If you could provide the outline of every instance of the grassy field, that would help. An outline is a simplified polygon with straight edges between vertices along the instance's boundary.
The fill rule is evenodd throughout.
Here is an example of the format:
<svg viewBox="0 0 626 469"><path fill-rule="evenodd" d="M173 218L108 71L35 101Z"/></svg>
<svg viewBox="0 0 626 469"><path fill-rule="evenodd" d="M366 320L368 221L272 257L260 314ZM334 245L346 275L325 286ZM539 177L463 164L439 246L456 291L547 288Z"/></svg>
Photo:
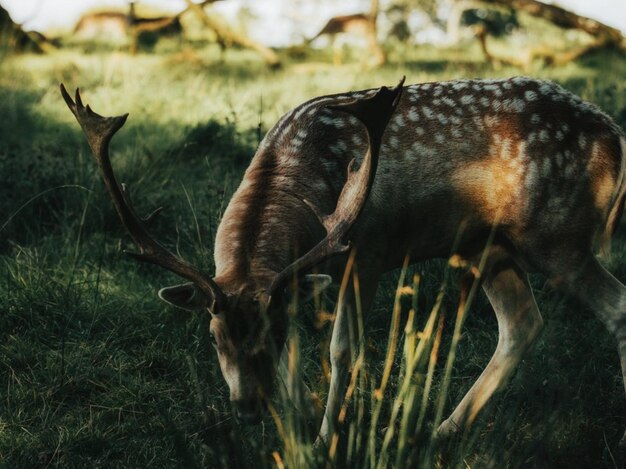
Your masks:
<svg viewBox="0 0 626 469"><path fill-rule="evenodd" d="M615 467L618 456L614 449L626 425L625 403L615 343L590 311L546 287L544 277L532 278L546 328L507 387L492 400L470 431L449 447L436 447L429 439L441 405L445 418L486 365L498 339L496 321L484 297L479 294L465 321L460 342L453 344L458 274L436 260L388 275L379 290L375 306L366 319L368 340L360 345L362 364L355 378L347 419L331 462L327 452L312 451L305 422L278 402L276 415L253 427L240 427L231 415L228 393L209 342L207 315L182 313L157 300L156 289L179 280L159 269L138 264L120 253L130 243L114 212L78 126L60 98L57 85L80 86L87 101L105 116L130 112L129 122L113 144L113 162L120 179L130 185L138 210L143 213L163 204L165 213L152 228L157 238L211 271L212 245L219 220L261 137L283 113L308 98L344 90L393 85L405 74L409 83L467 77L493 77L520 74L518 69L493 69L465 51L425 49L393 53L389 66L364 73L358 65L331 66L288 63L282 71L270 72L248 51L229 51L224 62L219 62L216 49L132 55L120 52L64 50L48 56L3 56L0 68L0 467L193 467L338 466L507 467ZM626 60L607 51L557 69L536 68L525 73L553 80L600 106L626 129ZM316 323L314 311L308 306L297 320L300 369L311 388L324 398L327 385L323 365L330 329ZM390 378L380 400L371 392L381 384L392 316L399 332ZM609 266L618 278L626 282L626 229L624 225L618 232ZM457 350L447 390L445 359L451 347ZM397 286L413 286L415 294L394 300ZM410 330L429 328L419 344ZM323 300L330 309L336 293Z"/></svg>

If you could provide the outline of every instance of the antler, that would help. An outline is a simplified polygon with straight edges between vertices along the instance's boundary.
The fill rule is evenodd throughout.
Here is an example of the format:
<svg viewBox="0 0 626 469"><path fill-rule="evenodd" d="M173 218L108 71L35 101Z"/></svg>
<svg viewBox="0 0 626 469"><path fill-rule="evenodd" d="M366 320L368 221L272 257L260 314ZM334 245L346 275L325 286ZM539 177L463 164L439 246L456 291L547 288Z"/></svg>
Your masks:
<svg viewBox="0 0 626 469"><path fill-rule="evenodd" d="M369 142L369 146L359 170L353 171L355 159L351 160L348 166L348 174L346 182L339 196L335 211L329 215L322 215L318 208L306 200L303 201L311 208L327 231L327 236L308 252L288 266L275 277L269 289L271 298L300 272L308 270L327 259L346 252L350 249L350 243L344 243L344 239L356 221L364 206L372 186L377 168L379 152L382 136L390 118L399 102L405 77L397 85L392 91L383 86L373 97L353 101L349 103L328 107L332 109L348 113L359 119L366 126Z"/></svg>
<svg viewBox="0 0 626 469"><path fill-rule="evenodd" d="M132 204L125 185L118 185L110 162L109 151L109 145L113 136L124 124L129 114L113 117L105 117L93 112L89 105L84 107L78 88L75 95L75 103L70 97L62 83L60 89L64 100L82 128L99 167L104 181L119 216L138 248L140 252L124 252L140 261L155 264L191 281L206 295L209 305L212 299L219 308L225 303L225 295L212 278L189 263L173 254L153 238L148 232L145 225L159 212L160 208L156 210L143 220L138 217Z"/></svg>

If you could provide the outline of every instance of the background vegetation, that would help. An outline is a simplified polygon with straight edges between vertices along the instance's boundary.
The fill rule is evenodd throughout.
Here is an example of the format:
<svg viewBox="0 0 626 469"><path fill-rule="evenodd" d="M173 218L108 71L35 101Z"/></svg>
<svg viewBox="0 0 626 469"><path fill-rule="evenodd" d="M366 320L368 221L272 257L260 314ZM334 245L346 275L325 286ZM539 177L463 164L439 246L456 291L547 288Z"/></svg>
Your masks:
<svg viewBox="0 0 626 469"><path fill-rule="evenodd" d="M68 47L45 56L4 55L0 68L0 465L18 467L203 467L323 466L332 463L326 451L314 452L305 436L312 431L278 399L276 420L269 415L260 426L242 428L231 416L228 393L209 342L207 315L182 313L158 301L155 291L179 280L154 267L139 265L120 253L128 243L78 127L59 95L58 85L80 86L87 101L105 116L130 112L130 119L113 144L113 163L121 180L129 183L138 210L147 212L162 204L166 211L153 228L155 235L186 257L212 269L212 244L218 222L261 137L282 114L305 99L324 94L396 83L403 74L409 83L468 77L492 77L519 74L519 70L485 65L477 46L467 49L390 46L388 64L365 74L358 64L312 66L283 52L284 69L271 72L254 53L229 49L223 61L216 45L185 49L163 40L153 54ZM434 261L418 265L402 275L392 272L381 285L375 306L365 320L368 334L360 349L364 357L333 463L352 466L421 465L435 467L614 467L620 460L614 449L626 425L623 388L614 341L589 311L549 289L542 277L532 278L546 327L507 388L493 399L470 432L446 448L436 447L429 439L441 397L447 415L488 362L497 340L497 324L485 299L479 295L466 319L447 393L441 390L456 315L457 275L442 262ZM536 65L527 74L552 79L598 105L626 129L626 64L621 56L608 50L553 70ZM309 306L297 318L300 370L311 387L324 399L327 384L324 363L330 331ZM371 392L381 384L392 315L397 319L399 343L382 401ZM421 335L424 349L415 373L405 377L415 333L401 334L414 317L416 329L433 326L430 334ZM394 408L398 397L415 399L414 411L423 413L422 427L409 433ZM610 268L622 281L626 281L626 246L623 226L618 232ZM396 299L396 286L411 286L414 294ZM442 286L446 286L437 317L431 314ZM331 52L321 51L311 59L328 64ZM322 305L329 310L337 293L330 293ZM437 341L437 324L441 324L441 345Z"/></svg>

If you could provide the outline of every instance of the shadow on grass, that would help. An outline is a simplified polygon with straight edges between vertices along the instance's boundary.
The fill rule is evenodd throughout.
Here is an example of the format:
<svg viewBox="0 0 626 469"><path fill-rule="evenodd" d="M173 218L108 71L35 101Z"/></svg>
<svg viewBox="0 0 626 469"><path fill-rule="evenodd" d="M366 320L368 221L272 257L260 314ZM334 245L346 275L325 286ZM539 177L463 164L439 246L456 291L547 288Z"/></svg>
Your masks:
<svg viewBox="0 0 626 469"><path fill-rule="evenodd" d="M59 119L56 115L44 115L37 108L44 92L0 88L0 112L6 119L0 129L0 253L7 250L11 242L22 244L34 241L44 236L62 232L71 224L79 221L85 234L113 230L119 238L125 236L102 183L84 136L76 122ZM159 124L145 117L139 122L131 121L115 138L111 148L112 161L119 180L127 183L135 192L142 194L137 203L141 207L145 198L146 212L159 205L171 207L174 200L174 214L184 210L184 205L189 203L183 194L186 189L192 196L208 198L212 205L217 205L241 176L255 151L256 131L239 132L233 123L212 121L178 132L184 136L163 148L158 142L149 146L144 143L167 139L176 123ZM69 112L59 97L59 115ZM98 209L84 213L87 202ZM164 187L170 179L179 182L173 186ZM223 182L232 180L232 184L225 188ZM87 220L80 220L81 212Z"/></svg>

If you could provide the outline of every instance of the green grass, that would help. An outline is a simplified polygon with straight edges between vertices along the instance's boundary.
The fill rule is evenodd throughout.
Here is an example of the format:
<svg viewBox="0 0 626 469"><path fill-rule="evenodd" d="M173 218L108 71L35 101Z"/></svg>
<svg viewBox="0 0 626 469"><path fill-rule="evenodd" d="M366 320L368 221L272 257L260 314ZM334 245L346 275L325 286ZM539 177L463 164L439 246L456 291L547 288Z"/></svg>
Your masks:
<svg viewBox="0 0 626 469"><path fill-rule="evenodd" d="M84 54L73 48L45 57L5 57L0 64L0 367L0 465L19 467L200 466L275 467L277 459L291 467L327 465L327 455L314 452L305 439L309 427L285 405L276 406L285 433L282 437L270 415L258 427L240 427L231 416L228 393L209 342L207 316L176 311L156 299L155 290L178 279L156 268L137 264L120 253L129 243L104 189L80 130L59 95L58 83L81 87L85 99L99 112L109 115L130 112L130 120L113 144L113 163L121 180L129 184L140 213L163 204L165 212L152 229L159 239L209 270L212 266L211 248L219 219L255 150L259 137L286 111L311 96L395 83L405 74L409 83L472 76L505 76L521 73L514 69L494 70L463 50L442 51L427 48L398 52L384 69L363 73L357 65L308 67L293 63L280 72L269 72L252 53L230 50L222 64L213 48L132 57L122 52ZM454 328L457 275L438 260L410 267L402 284L412 286L415 272L420 274L419 295L394 300L400 273L389 274L382 283L373 309L365 320L368 340L358 344L363 357L333 463L354 466L393 465L396 461L441 467L613 467L614 448L626 424L623 391L614 341L590 312L546 287L542 277L532 278L546 327L507 388L495 396L467 435L455 447L437 448L429 441L441 397L445 418L486 365L497 341L497 324L485 299L479 294L464 322L447 394L441 391ZM555 80L603 108L626 129L626 64L620 56L606 52L558 69L535 68L530 74ZM317 327L312 307L306 307L293 328L299 334L300 369L313 390L324 397L327 386L322 368L330 333L329 326ZM371 392L380 385L393 311L399 331L383 401ZM621 280L626 280L626 246L623 226L616 239L610 268ZM420 359L403 332L410 317L420 331L431 317L432 334L423 336ZM437 365L429 357L440 318L444 316ZM448 284L437 315L430 316L445 278ZM409 434L408 427L421 416L421 428ZM415 373L404 374L412 359L416 360ZM336 294L325 299L329 308Z"/></svg>

